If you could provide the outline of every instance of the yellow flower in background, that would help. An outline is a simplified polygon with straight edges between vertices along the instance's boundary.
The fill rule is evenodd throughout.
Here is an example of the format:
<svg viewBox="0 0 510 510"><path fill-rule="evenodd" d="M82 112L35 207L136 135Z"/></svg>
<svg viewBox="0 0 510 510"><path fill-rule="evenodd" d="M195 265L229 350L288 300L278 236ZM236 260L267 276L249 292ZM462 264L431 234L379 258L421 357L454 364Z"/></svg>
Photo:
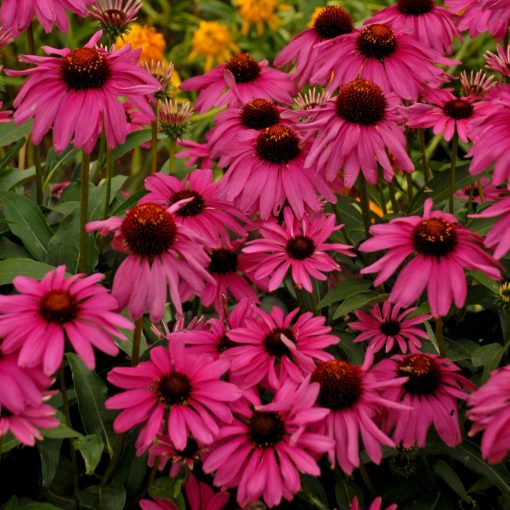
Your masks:
<svg viewBox="0 0 510 510"><path fill-rule="evenodd" d="M129 32L116 40L116 47L120 48L130 43L133 49L142 48L140 63L150 62L151 60L158 61L164 61L164 52L166 48L166 44L163 36L164 35L156 31L155 27L143 26L137 23L133 23Z"/></svg>
<svg viewBox="0 0 510 510"><path fill-rule="evenodd" d="M194 59L200 56L205 58L204 70L209 71L214 65L226 62L235 53L239 52L239 48L233 41L230 32L226 26L214 21L204 21L202 20L194 33L192 43L192 50L188 58Z"/></svg>
<svg viewBox="0 0 510 510"><path fill-rule="evenodd" d="M234 0L235 4L239 6L239 14L243 20L242 31L243 35L247 35L252 23L255 23L257 34L262 35L264 31L264 25L266 22L271 30L276 30L281 23L282 20L276 15L278 10L279 11L288 9L288 6L278 4L281 0Z"/></svg>

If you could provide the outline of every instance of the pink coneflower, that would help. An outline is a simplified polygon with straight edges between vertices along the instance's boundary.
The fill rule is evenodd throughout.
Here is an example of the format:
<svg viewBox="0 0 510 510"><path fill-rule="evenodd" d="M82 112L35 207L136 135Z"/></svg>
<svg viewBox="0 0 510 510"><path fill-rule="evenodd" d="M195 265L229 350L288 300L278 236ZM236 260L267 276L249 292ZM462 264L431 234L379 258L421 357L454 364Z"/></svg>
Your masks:
<svg viewBox="0 0 510 510"><path fill-rule="evenodd" d="M395 377L408 377L407 382L400 386L389 387L383 390L384 398L407 405L411 410L389 408L386 413L384 430L388 433L392 430L395 443L400 444L405 448L410 448L417 444L421 449L425 446L428 429L433 426L442 440L449 446L454 446L461 442L461 433L459 425L457 399L464 400L468 397L466 391L475 388L470 381L458 373L461 369L448 359L428 354L416 353L405 356L396 355L382 361L373 367L373 372L379 382L393 381Z"/></svg>
<svg viewBox="0 0 510 510"><path fill-rule="evenodd" d="M204 461L203 469L207 473L216 472L213 484L224 487L237 487L237 501L243 507L262 498L269 507L279 505L283 497L290 501L301 488L300 473L316 476L320 476L320 469L315 459L332 447L331 441L322 434L309 432L310 426L319 421L323 420L329 411L325 409L314 407L319 391L319 385L310 383L308 377L297 388L291 381L287 381L274 396L272 403L263 405L255 392L251 392L246 396L251 400L242 406L237 406L237 416L232 425L223 427L209 454Z"/></svg>
<svg viewBox="0 0 510 510"><path fill-rule="evenodd" d="M401 386L404 380L396 377L383 383L377 381L372 373L368 371L373 359L373 352L368 350L363 366L352 365L343 360L337 359L329 361L318 366L313 372L311 380L320 384L320 393L317 401L319 405L330 409L331 413L321 422L315 424L314 429L319 433L331 437L336 444L328 453L331 464L335 465L335 458L346 475L351 475L354 468L358 467L360 463L359 448L359 438L360 434L367 455L374 463L379 464L382 458L382 452L381 445L394 446L394 442L381 431L374 420L380 412L388 407L405 408L405 406L381 397L380 393L384 387Z"/></svg>
<svg viewBox="0 0 510 510"><path fill-rule="evenodd" d="M191 473L184 486L184 490L191 509L192 510L222 510L228 502L231 497L227 491L215 492L207 483L200 481Z"/></svg>
<svg viewBox="0 0 510 510"><path fill-rule="evenodd" d="M96 274L90 276L76 275L65 278L65 265L58 268L47 273L41 281L21 276L14 278L13 285L20 294L0 296L0 337L3 337L2 352L9 353L19 350L18 362L20 366L31 367L42 365L44 372L49 375L54 373L62 364L66 338L90 370L95 368L95 359L92 346L112 356L117 354L118 347L111 336L126 340L125 336L118 328L132 329L132 323L115 312L119 309L117 302L98 282L104 275Z"/></svg>
<svg viewBox="0 0 510 510"><path fill-rule="evenodd" d="M206 244L214 245L220 241L229 241L228 229L239 235L245 235L245 229L239 224L238 220L245 221L243 214L230 203L221 198L218 183L214 182L213 172L209 169L199 169L190 173L181 181L174 176L158 173L146 178L144 186L150 192L142 198L139 203L155 203L168 207L184 199L191 199L174 212L177 225L184 225Z"/></svg>
<svg viewBox="0 0 510 510"><path fill-rule="evenodd" d="M399 169L410 172L414 170L413 164L406 151L406 139L403 130L400 126L401 118L398 112L400 105L398 97L390 93L384 93L378 85L368 80L357 79L343 86L337 96L328 101L324 106L320 107L311 122L304 123L299 127L306 132L317 132L305 163L306 167L317 167L331 182L337 177L339 169L343 168L345 187L352 188L361 170L367 181L375 186L378 178L378 164L382 167L385 180L391 181L394 175L393 165L388 155L390 152Z"/></svg>
<svg viewBox="0 0 510 510"><path fill-rule="evenodd" d="M510 237L508 233L510 230L510 197L506 196L480 213L471 215L471 217L480 218L491 218L502 215L502 217L497 220L488 233L485 240L485 246L494 250L494 257L497 259L501 259L510 249Z"/></svg>
<svg viewBox="0 0 510 510"><path fill-rule="evenodd" d="M348 12L336 5L330 5L321 9L312 21L311 27L305 30L293 38L279 53L273 63L278 67L287 66L295 62L296 71L291 74L296 81L297 85L301 88L310 81L311 76L315 66L316 48L317 44L323 41L335 38L353 31L353 24L351 16Z"/></svg>
<svg viewBox="0 0 510 510"><path fill-rule="evenodd" d="M485 55L486 63L486 68L497 72L506 77L510 77L510 46L507 47L506 50L497 44L496 53L494 53L487 51Z"/></svg>
<svg viewBox="0 0 510 510"><path fill-rule="evenodd" d="M494 464L498 463L504 460L510 448L510 415L508 405L508 390L510 386L510 366L506 366L492 372L488 381L469 396L467 405L472 408L466 412L467 416L474 423L468 435L472 437L483 430L481 449L483 458Z"/></svg>
<svg viewBox="0 0 510 510"><path fill-rule="evenodd" d="M308 144L295 130L284 124L277 124L259 131L251 131L237 137L239 143L228 147L227 158L219 163L232 162L220 182L226 199L231 201L249 215L258 214L265 220L272 215L277 216L284 204L288 203L298 218L302 218L306 209L318 212L321 208L321 195L331 202L335 202L336 198L329 188L323 176L317 173L316 168L304 168Z"/></svg>
<svg viewBox="0 0 510 510"><path fill-rule="evenodd" d="M476 100L482 99L487 92L497 84L494 80L494 76L485 74L483 70L479 70L475 73L471 70L469 76L465 70L460 73L460 80L464 94Z"/></svg>
<svg viewBox="0 0 510 510"><path fill-rule="evenodd" d="M317 48L315 71L311 79L313 83L319 83L331 90L358 78L374 81L384 92L394 92L403 99L416 100L427 84L434 85L444 80L444 73L435 63L450 64L454 62L439 55L431 49L425 48L412 36L395 31L387 24L370 24L360 30L319 44ZM396 79L396 76L406 76L405 80Z"/></svg>
<svg viewBox="0 0 510 510"><path fill-rule="evenodd" d="M278 288L290 269L291 277L297 287L312 292L312 282L310 277L320 280L326 280L325 272L338 271L341 267L325 252L332 251L348 256L354 256L350 250L351 246L339 243L326 243L332 233L341 229L343 225L335 226L335 216L319 214L315 216L305 216L298 222L287 207L284 211L284 221L282 226L275 222L267 222L260 226L259 232L263 237L248 242L242 252L254 255L254 260L250 270L253 270L255 277L260 279L270 277L267 290L272 291Z"/></svg>
<svg viewBox="0 0 510 510"><path fill-rule="evenodd" d="M113 217L107 220L90 222L86 225L87 232L100 231L101 235L107 235L111 232L115 233L113 244L115 250L129 254L116 271L113 283L112 293L121 308L128 306L131 316L137 320L148 310L152 321L157 322L162 318L167 300L167 289L178 314L182 314L182 308L180 284L183 280L196 294L203 291L204 281L211 278L205 268L210 261L201 245L194 240L192 232L175 218L175 212L184 204L180 201L167 208L161 205L153 203L138 204L126 213L125 218Z"/></svg>
<svg viewBox="0 0 510 510"><path fill-rule="evenodd" d="M0 24L0 48L4 47L5 46L14 40L14 34L13 34L11 29ZM0 71L2 67L3 66L0 66Z"/></svg>
<svg viewBox="0 0 510 510"><path fill-rule="evenodd" d="M42 440L43 438L39 429L51 429L59 426L61 422L55 417L56 409L42 402L34 405L28 404L21 410L17 412L12 412L6 407L0 406L0 439L10 431L15 438L20 442L28 446L35 446L35 439ZM50 397L49 393L45 395L45 400Z"/></svg>
<svg viewBox="0 0 510 510"><path fill-rule="evenodd" d="M286 316L281 308L274 306L268 314L259 308L255 309L256 317L246 319L244 327L235 328L227 332L227 337L232 341L232 348L226 350L225 355L231 362L230 371L236 382L243 387L248 388L260 383L273 389L278 389L287 378L298 384L302 379L313 371L317 363L334 359L324 349L339 342L339 338L329 334L332 328L325 325L325 317L315 317L309 312L297 316L299 309L294 310Z"/></svg>
<svg viewBox="0 0 510 510"><path fill-rule="evenodd" d="M153 500L143 499L139 501L140 508L143 510L179 510L179 507L172 501L167 499L159 498L154 498Z"/></svg>
<svg viewBox="0 0 510 510"><path fill-rule="evenodd" d="M3 0L0 6L0 20L2 24L10 28L17 34L26 30L32 21L33 17L36 16L46 32L49 33L55 23L60 32L67 32L69 28L67 10L84 17L88 15L87 5L91 4L95 0Z"/></svg>
<svg viewBox="0 0 510 510"><path fill-rule="evenodd" d="M128 131L128 120L119 96L123 97L153 120L154 116L148 97L161 88L159 82L143 69L136 66L141 50L132 51L129 45L119 50L106 51L95 47L103 33L97 32L84 47L74 50L43 47L47 55L58 55L45 57L26 55L20 55L20 61L36 65L32 68L19 71L5 71L10 76L29 76L14 101L15 110L14 121L19 125L34 117L32 137L34 143L39 144L46 133L53 127L54 149L61 153L72 141L75 148L82 148L89 153L93 150L99 135L104 128L108 146L112 148L124 142Z"/></svg>
<svg viewBox="0 0 510 510"><path fill-rule="evenodd" d="M456 192L454 196L468 200L470 196L472 201L479 204L488 202L501 201L508 192L507 190L496 187L486 176L482 176L479 181ZM486 243L487 245L487 238Z"/></svg>
<svg viewBox="0 0 510 510"><path fill-rule="evenodd" d="M91 16L98 20L102 30L106 31L113 39L121 36L129 31L129 25L136 20L138 12L142 6L142 0L97 0L97 4L90 6L90 12Z"/></svg>
<svg viewBox="0 0 510 510"><path fill-rule="evenodd" d="M331 99L332 93L327 90L323 90L319 87L311 88L305 93L300 93L293 99L293 108L285 110L282 114L282 118L289 119L295 123L299 123L305 121L309 121L315 118L317 112L322 106L326 105L328 100Z"/></svg>
<svg viewBox="0 0 510 510"><path fill-rule="evenodd" d="M289 105L296 90L290 76L267 65L267 59L259 62L246 53L239 53L231 58L226 64L221 64L214 69L200 76L189 78L179 86L183 91L199 91L199 95L195 103L195 108L202 113L213 107L219 107L224 105L235 106L241 106L256 98L261 98Z"/></svg>
<svg viewBox="0 0 510 510"><path fill-rule="evenodd" d="M368 22L387 24L398 31L406 32L425 45L440 53L451 53L454 37L461 37L460 32L456 26L457 18L452 12L437 5L434 0L398 0L396 4L376 12Z"/></svg>
<svg viewBox="0 0 510 510"><path fill-rule="evenodd" d="M238 399L242 393L237 387L220 379L230 366L226 360L213 360L207 356L194 356L187 353L183 344L179 342L171 342L168 349L161 346L150 349L150 361L142 361L135 367L116 367L109 372L108 379L110 383L127 390L108 399L104 405L109 409L123 409L114 422L115 433L122 433L142 423L136 446L140 450L146 450L167 422L165 431L177 450L184 450L190 435L202 444L211 444L219 432L219 424L232 422L232 415L226 403Z"/></svg>
<svg viewBox="0 0 510 510"><path fill-rule="evenodd" d="M428 339L427 333L416 326L429 319L431 315L421 314L409 317L417 308L410 308L402 310L398 305L392 305L388 300L381 305L375 304L368 313L360 310L354 311L359 322L351 322L347 324L353 330L362 332L352 341L357 343L369 340L369 346L375 353L385 347L385 353L390 352L396 342L402 352L406 353L409 347L410 352L418 352L422 344L420 339Z"/></svg>
<svg viewBox="0 0 510 510"><path fill-rule="evenodd" d="M189 160L185 163L186 168L190 168L194 165L198 166L201 169L213 169L214 163L209 154L209 143L201 143L186 139L183 139L178 142L179 146L183 147L186 149L177 153L175 157L182 158L186 158Z"/></svg>
<svg viewBox="0 0 510 510"><path fill-rule="evenodd" d="M359 248L363 253L388 249L387 253L377 261L361 270L362 274L379 273L373 284L378 286L387 280L408 257L413 256L399 273L390 295L390 301L405 307L411 306L420 296L423 290L427 287L428 300L432 314L435 318L447 315L453 300L458 308L463 307L467 293L467 286L464 270L479 270L492 279L499 280L501 276L499 265L495 259L482 249L483 238L460 224L455 216L441 211L432 211L432 199L428 198L424 204L424 215L393 219L389 223L370 226L370 232L373 237L362 243ZM427 279L417 276L427 274Z"/></svg>
<svg viewBox="0 0 510 510"><path fill-rule="evenodd" d="M380 497L375 498L368 508L368 510L382 510L382 498ZM350 510L362 510L360 506L359 505L358 499L356 496L352 501ZM384 510L396 510L397 508L397 504L392 504L385 508L387 509Z"/></svg>

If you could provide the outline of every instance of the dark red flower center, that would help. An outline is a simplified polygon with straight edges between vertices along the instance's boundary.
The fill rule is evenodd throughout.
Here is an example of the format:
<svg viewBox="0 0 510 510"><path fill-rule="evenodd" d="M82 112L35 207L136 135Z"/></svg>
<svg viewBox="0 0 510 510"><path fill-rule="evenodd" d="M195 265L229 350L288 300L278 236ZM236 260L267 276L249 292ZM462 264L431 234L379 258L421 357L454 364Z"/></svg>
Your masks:
<svg viewBox="0 0 510 510"><path fill-rule="evenodd" d="M8 408L4 406L5 407L0 407L0 419L3 418L8 418L13 416L13 414Z"/></svg>
<svg viewBox="0 0 510 510"><path fill-rule="evenodd" d="M285 432L284 423L278 413L274 412L255 411L251 417L248 424L250 440L258 447L271 447L283 440Z"/></svg>
<svg viewBox="0 0 510 510"><path fill-rule="evenodd" d="M284 356L289 356L290 352L288 348L281 339L282 335L285 335L285 337L293 342L296 340L292 330L286 329L277 328L266 335L263 342L265 349L267 353L273 356L279 357Z"/></svg>
<svg viewBox="0 0 510 510"><path fill-rule="evenodd" d="M100 88L106 83L110 76L110 67L106 56L96 49L84 47L72 51L70 54L62 59L61 71L63 80L69 89L77 90Z"/></svg>
<svg viewBox="0 0 510 510"><path fill-rule="evenodd" d="M429 218L421 221L414 229L412 235L413 244L416 250L425 255L429 255L444 256L455 249L457 242L455 230L453 225L441 218Z"/></svg>
<svg viewBox="0 0 510 510"><path fill-rule="evenodd" d="M313 240L309 238L304 236L298 235L288 240L286 247L286 251L288 255L292 258L299 260L303 260L312 256L315 250L315 244Z"/></svg>
<svg viewBox="0 0 510 510"><path fill-rule="evenodd" d="M407 356L398 363L398 372L399 376L405 376L410 378L403 386L408 393L420 395L429 395L434 393L439 387L441 383L441 370L436 360L432 357L425 354L413 354Z"/></svg>
<svg viewBox="0 0 510 510"><path fill-rule="evenodd" d="M130 250L135 254L147 257L154 257L165 252L173 245L176 235L176 225L171 215L167 213L164 207L156 204L149 203L136 206L127 213L121 227L121 231Z"/></svg>
<svg viewBox="0 0 510 510"><path fill-rule="evenodd" d="M208 267L209 272L213 274L226 274L231 272L235 272L237 268L238 255L231 250L225 249L216 249L209 252L209 254L211 261Z"/></svg>
<svg viewBox="0 0 510 510"><path fill-rule="evenodd" d="M190 459L194 460L197 459L197 455L200 448L198 444L194 439L189 437L186 444L185 448L182 450L175 450L178 456L184 459Z"/></svg>
<svg viewBox="0 0 510 510"><path fill-rule="evenodd" d="M179 372L170 372L172 373L162 376L158 383L157 391L162 401L169 405L184 403L189 398L192 386L190 381L186 375Z"/></svg>
<svg viewBox="0 0 510 510"><path fill-rule="evenodd" d="M73 321L78 315L79 306L76 298L67 291L59 291L55 290L47 293L41 299L39 306L39 313L46 321L61 324Z"/></svg>
<svg viewBox="0 0 510 510"><path fill-rule="evenodd" d="M265 99L257 98L248 103L241 109L240 120L243 126L252 129L260 130L274 125L280 123L280 115L275 105Z"/></svg>
<svg viewBox="0 0 510 510"><path fill-rule="evenodd" d="M386 320L381 323L380 328L381 331L384 335L389 336L395 336L399 334L401 329L401 327L400 322L393 320Z"/></svg>
<svg viewBox="0 0 510 510"><path fill-rule="evenodd" d="M256 153L261 159L270 163L277 164L287 163L297 157L300 153L299 140L295 132L289 128L280 124L277 124L266 128L259 134L256 140Z"/></svg>
<svg viewBox="0 0 510 510"><path fill-rule="evenodd" d="M258 62L247 53L239 53L230 59L225 66L225 68L231 71L235 79L236 83L243 83L255 80L259 75L261 70Z"/></svg>
<svg viewBox="0 0 510 510"><path fill-rule="evenodd" d="M434 0L397 0L397 8L400 13L407 15L413 15L417 16L428 13L435 7Z"/></svg>
<svg viewBox="0 0 510 510"><path fill-rule="evenodd" d="M465 100L461 99L454 99L446 102L443 106L443 112L448 116L456 120L466 119L471 117L474 110L472 104Z"/></svg>
<svg viewBox="0 0 510 510"><path fill-rule="evenodd" d="M193 199L188 202L177 211L176 212L177 215L183 217L197 216L206 208L206 204L202 196L198 192L190 190L182 190L175 193L170 200L169 205L171 205L181 200L189 198Z"/></svg>
<svg viewBox="0 0 510 510"><path fill-rule="evenodd" d="M389 26L382 24L372 24L362 29L357 42L359 51L367 58L376 58L381 60L392 55L397 50L397 40L393 31Z"/></svg>
<svg viewBox="0 0 510 510"><path fill-rule="evenodd" d="M352 18L348 12L338 6L332 5L322 9L316 17L313 23L313 28L317 33L320 36L325 39L330 39L344 34L351 33L353 30Z"/></svg>
<svg viewBox="0 0 510 510"><path fill-rule="evenodd" d="M337 97L336 106L337 115L346 121L352 123L357 123L363 125L373 125L383 120L385 116L386 106L386 100L382 91L375 83L367 80L358 79L346 84L340 91Z"/></svg>
<svg viewBox="0 0 510 510"><path fill-rule="evenodd" d="M320 390L318 400L319 405L335 410L340 410L352 407L358 400L362 393L362 381L361 370L359 366L354 366L343 360L332 360L319 365L312 374L311 381L320 383Z"/></svg>
<svg viewBox="0 0 510 510"><path fill-rule="evenodd" d="M217 346L217 351L221 353L222 352L233 347L239 346L240 345L236 343L229 339L227 335L225 333L219 340Z"/></svg>

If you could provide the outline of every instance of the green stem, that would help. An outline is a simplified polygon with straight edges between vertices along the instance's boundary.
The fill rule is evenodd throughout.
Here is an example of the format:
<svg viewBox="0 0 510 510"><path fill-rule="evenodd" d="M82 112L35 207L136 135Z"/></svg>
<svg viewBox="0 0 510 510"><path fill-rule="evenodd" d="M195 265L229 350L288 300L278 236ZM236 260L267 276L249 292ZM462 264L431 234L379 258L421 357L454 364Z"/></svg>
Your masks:
<svg viewBox="0 0 510 510"><path fill-rule="evenodd" d="M450 178L449 195L449 210L450 214L454 214L454 199L455 187L456 167L458 147L458 135L456 131L452 139L451 156Z"/></svg>
<svg viewBox="0 0 510 510"><path fill-rule="evenodd" d="M410 173L406 173L407 190L409 206L411 205L413 198L413 189L414 185L413 181L412 176Z"/></svg>
<svg viewBox="0 0 510 510"><path fill-rule="evenodd" d="M41 154L40 145L32 145L33 157L35 166L36 174L36 200L38 205L43 205L43 172L41 162Z"/></svg>
<svg viewBox="0 0 510 510"><path fill-rule="evenodd" d="M176 138L170 135L168 140L169 142L168 150L169 148L169 174L171 175L175 173L176 169Z"/></svg>
<svg viewBox="0 0 510 510"><path fill-rule="evenodd" d="M28 27L26 32L27 34L27 39L28 53L31 55L35 55L35 45L33 28L33 24L31 23Z"/></svg>
<svg viewBox="0 0 510 510"><path fill-rule="evenodd" d="M418 138L421 152L422 156L422 168L424 175L424 181L426 185L431 178L430 170L428 164L428 160L426 151L426 147L424 131L421 127L418 131Z"/></svg>
<svg viewBox="0 0 510 510"><path fill-rule="evenodd" d="M359 180L359 189L361 205L362 212L364 225L367 236L369 235L369 230L371 223L370 215L369 202L366 184L365 177L360 173Z"/></svg>
<svg viewBox="0 0 510 510"><path fill-rule="evenodd" d="M156 120L151 123L151 168L150 170L151 174L155 174L157 171L157 161L158 151L157 122Z"/></svg>
<svg viewBox="0 0 510 510"><path fill-rule="evenodd" d="M446 346L444 338L443 327L443 323L442 318L438 318L436 319L435 328L435 333L437 344L438 344L439 354L442 357L447 357Z"/></svg>
<svg viewBox="0 0 510 510"><path fill-rule="evenodd" d="M297 287L297 286L293 281L293 284L299 308L304 312L307 310L306 303L305 301L303 292L301 288Z"/></svg>
<svg viewBox="0 0 510 510"><path fill-rule="evenodd" d="M398 202L397 204L395 189L392 180L388 185L389 190L390 200L392 207L393 212L394 214L398 212Z"/></svg>
<svg viewBox="0 0 510 510"><path fill-rule="evenodd" d="M112 153L110 149L106 147L106 174L105 179L106 177L105 188L105 195L104 212L103 216L105 219L108 215L111 196L111 182L113 174L113 162Z"/></svg>
<svg viewBox="0 0 510 510"><path fill-rule="evenodd" d="M386 200L385 198L383 189L381 185L379 183L377 187L379 192L380 198L381 208L384 216L386 217L387 213Z"/></svg>
<svg viewBox="0 0 510 510"><path fill-rule="evenodd" d="M139 359L140 352L141 338L143 326L143 317L141 317L135 321L135 328L133 336L132 360L132 365L134 366L138 363Z"/></svg>
<svg viewBox="0 0 510 510"><path fill-rule="evenodd" d="M105 472L101 478L100 485L103 486L107 483L114 471L120 459L126 443L126 433L122 433L116 444L108 466Z"/></svg>
<svg viewBox="0 0 510 510"><path fill-rule="evenodd" d="M375 487L374 486L372 482L364 465L364 464L360 463L359 467L359 471L365 485L367 489L372 496L376 495Z"/></svg>
<svg viewBox="0 0 510 510"><path fill-rule="evenodd" d="M80 247L78 271L85 274L88 270L88 235L85 229L85 226L88 220L89 181L90 173L90 155L83 150L82 155L81 183L80 204Z"/></svg>
<svg viewBox="0 0 510 510"><path fill-rule="evenodd" d="M467 215L471 214L472 211L471 211L473 199L474 187L474 183L470 185L470 187L468 196L467 209Z"/></svg>

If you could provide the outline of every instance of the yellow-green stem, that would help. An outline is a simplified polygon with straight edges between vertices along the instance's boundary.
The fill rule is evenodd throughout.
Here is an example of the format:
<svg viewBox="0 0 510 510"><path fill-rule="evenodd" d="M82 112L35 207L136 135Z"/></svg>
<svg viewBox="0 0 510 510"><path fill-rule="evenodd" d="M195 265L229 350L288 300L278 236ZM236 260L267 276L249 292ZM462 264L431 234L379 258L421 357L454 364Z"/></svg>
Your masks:
<svg viewBox="0 0 510 510"><path fill-rule="evenodd" d="M151 174L155 174L157 171L158 144L157 121L156 120L151 123L151 168L150 170Z"/></svg>
<svg viewBox="0 0 510 510"><path fill-rule="evenodd" d="M458 147L458 136L457 132L455 132L452 140L451 155L450 177L449 196L449 212L454 215L454 197L455 189L456 171L456 167Z"/></svg>
<svg viewBox="0 0 510 510"><path fill-rule="evenodd" d="M369 229L371 224L369 202L367 190L366 183L364 175L360 173L358 180L359 184L359 189L361 206L364 225L367 236L369 235Z"/></svg>
<svg viewBox="0 0 510 510"><path fill-rule="evenodd" d="M106 164L105 187L105 195L104 212L103 216L105 219L108 215L111 196L111 182L113 174L113 160L111 151L107 146L106 151Z"/></svg>
<svg viewBox="0 0 510 510"><path fill-rule="evenodd" d="M141 340L142 331L143 327L143 317L141 317L135 321L135 328L133 336L132 361L131 361L133 366L137 364L139 360Z"/></svg>
<svg viewBox="0 0 510 510"><path fill-rule="evenodd" d="M446 350L446 346L444 338L443 327L443 323L442 318L438 318L436 319L435 328L435 333L437 344L438 344L439 354L442 358L447 356Z"/></svg>
<svg viewBox="0 0 510 510"><path fill-rule="evenodd" d="M409 206L411 205L413 198L413 189L414 185L412 176L410 173L406 173L407 190Z"/></svg>
<svg viewBox="0 0 510 510"><path fill-rule="evenodd" d="M33 156L35 166L36 188L36 200L38 205L43 205L43 172L41 162L41 155L40 146L32 144Z"/></svg>
<svg viewBox="0 0 510 510"><path fill-rule="evenodd" d="M86 224L88 220L89 181L90 175L90 155L83 150L82 155L81 183L80 204L80 248L78 268L79 272L84 273L88 272L88 235L85 229Z"/></svg>
<svg viewBox="0 0 510 510"><path fill-rule="evenodd" d="M168 140L169 158L169 174L171 175L175 173L176 169L176 140L173 136L169 136Z"/></svg>
<svg viewBox="0 0 510 510"><path fill-rule="evenodd" d="M431 177L430 172L426 150L426 146L425 139L424 130L420 128L418 131L418 138L421 152L422 156L422 168L424 175L424 179L425 185L429 181Z"/></svg>

